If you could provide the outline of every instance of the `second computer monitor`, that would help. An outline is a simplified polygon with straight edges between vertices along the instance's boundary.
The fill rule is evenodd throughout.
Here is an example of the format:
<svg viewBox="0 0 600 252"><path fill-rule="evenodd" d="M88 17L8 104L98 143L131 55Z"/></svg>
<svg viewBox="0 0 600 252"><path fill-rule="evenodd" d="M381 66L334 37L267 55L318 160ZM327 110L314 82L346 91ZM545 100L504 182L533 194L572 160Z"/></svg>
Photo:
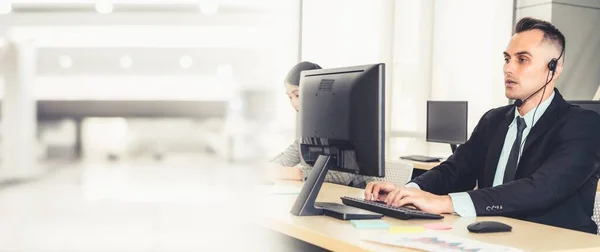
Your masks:
<svg viewBox="0 0 600 252"><path fill-rule="evenodd" d="M599 114L600 114L600 101L584 100L575 100L573 101L567 101L570 103L574 105L576 105L584 109L594 111Z"/></svg>
<svg viewBox="0 0 600 252"><path fill-rule="evenodd" d="M444 143L451 144L453 151L456 145L463 144L467 139L468 101L427 101L427 118L426 141L431 142Z"/></svg>

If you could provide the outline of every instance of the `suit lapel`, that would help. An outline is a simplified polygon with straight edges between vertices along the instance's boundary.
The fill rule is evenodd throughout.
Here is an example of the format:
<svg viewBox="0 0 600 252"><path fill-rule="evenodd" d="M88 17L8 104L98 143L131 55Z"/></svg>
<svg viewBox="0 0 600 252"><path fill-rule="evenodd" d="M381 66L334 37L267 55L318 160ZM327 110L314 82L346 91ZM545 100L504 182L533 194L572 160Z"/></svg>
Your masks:
<svg viewBox="0 0 600 252"><path fill-rule="evenodd" d="M494 178L496 172L499 159L510 123L514 120L514 116L515 110L511 107L501 122L489 144L489 148L486 157L484 177L483 183L480 188L492 187Z"/></svg>
<svg viewBox="0 0 600 252"><path fill-rule="evenodd" d="M541 136L542 136L546 133L556 120L558 115L558 111L557 107L566 103L558 91L559 90L555 90L555 96L548 108L540 118L538 122L536 122L525 140L525 144L522 151L522 156L526 152L531 145Z"/></svg>

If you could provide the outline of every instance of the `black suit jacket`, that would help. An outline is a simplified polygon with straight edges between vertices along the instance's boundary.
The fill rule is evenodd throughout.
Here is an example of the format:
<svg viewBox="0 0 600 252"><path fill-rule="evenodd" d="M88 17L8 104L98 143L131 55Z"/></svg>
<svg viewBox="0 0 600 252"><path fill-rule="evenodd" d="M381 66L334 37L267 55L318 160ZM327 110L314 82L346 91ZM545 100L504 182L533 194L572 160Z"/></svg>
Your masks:
<svg viewBox="0 0 600 252"><path fill-rule="evenodd" d="M492 188L493 181L509 124L514 120L514 106L510 105L490 110L483 115L468 141L462 145L443 163L413 180L422 190L441 195L450 193L467 191L473 202L478 216L494 215L511 217L544 224L597 234L597 226L591 219L599 175L600 161L600 117L597 113L579 108L566 102L555 88L555 96L547 109L531 130L522 149L522 155L518 165L514 181ZM473 191L477 181L478 189Z"/></svg>

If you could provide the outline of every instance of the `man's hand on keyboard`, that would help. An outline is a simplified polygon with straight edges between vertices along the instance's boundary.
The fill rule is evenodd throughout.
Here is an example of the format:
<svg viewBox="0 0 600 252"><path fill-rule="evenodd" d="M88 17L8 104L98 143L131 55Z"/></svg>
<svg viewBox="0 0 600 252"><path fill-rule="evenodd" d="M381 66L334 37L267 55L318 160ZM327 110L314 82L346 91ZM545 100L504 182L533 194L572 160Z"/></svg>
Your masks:
<svg viewBox="0 0 600 252"><path fill-rule="evenodd" d="M371 200L382 201L386 200L387 194L391 192L397 188L394 184L387 182L369 182L366 187L364 192L364 196L366 200Z"/></svg>
<svg viewBox="0 0 600 252"><path fill-rule="evenodd" d="M416 188L410 188L405 187L401 188L398 188L388 194L385 202L389 205L398 207L399 206L412 205L421 210L427 212L437 214L451 213L454 212L453 206L451 198L447 195L442 196L429 193Z"/></svg>
<svg viewBox="0 0 600 252"><path fill-rule="evenodd" d="M453 206L451 198L447 195L442 196L436 195L420 190L416 188L400 187L388 182L370 182L365 189L365 199L370 200L379 200L384 202L389 205L396 206L402 206L411 205L423 211L436 214L449 213L454 212Z"/></svg>

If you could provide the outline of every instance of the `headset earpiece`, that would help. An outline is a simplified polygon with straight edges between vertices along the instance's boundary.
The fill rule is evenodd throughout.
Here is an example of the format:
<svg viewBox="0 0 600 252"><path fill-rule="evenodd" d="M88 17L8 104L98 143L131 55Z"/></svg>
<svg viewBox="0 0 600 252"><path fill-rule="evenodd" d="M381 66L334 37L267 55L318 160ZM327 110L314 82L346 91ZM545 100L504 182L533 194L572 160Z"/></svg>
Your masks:
<svg viewBox="0 0 600 252"><path fill-rule="evenodd" d="M545 88L550 82L554 76L558 62L558 58L554 58L548 63L548 67L551 72L552 76L550 79L550 81L546 80L548 81L539 89L535 92L529 96L524 100L519 99L514 102L514 105L517 107L521 107L524 103L526 101L534 95L543 89L545 90ZM559 55L559 60L561 56L562 58L562 52L560 57Z"/></svg>
<svg viewBox="0 0 600 252"><path fill-rule="evenodd" d="M554 72L556 69L558 61L556 58L553 58L548 64L548 66L549 70Z"/></svg>
<svg viewBox="0 0 600 252"><path fill-rule="evenodd" d="M548 66L549 70L553 72L553 75L556 70L558 64L558 60L563 56L565 50L564 45L563 47L560 54L558 58L553 58L548 64Z"/></svg>

